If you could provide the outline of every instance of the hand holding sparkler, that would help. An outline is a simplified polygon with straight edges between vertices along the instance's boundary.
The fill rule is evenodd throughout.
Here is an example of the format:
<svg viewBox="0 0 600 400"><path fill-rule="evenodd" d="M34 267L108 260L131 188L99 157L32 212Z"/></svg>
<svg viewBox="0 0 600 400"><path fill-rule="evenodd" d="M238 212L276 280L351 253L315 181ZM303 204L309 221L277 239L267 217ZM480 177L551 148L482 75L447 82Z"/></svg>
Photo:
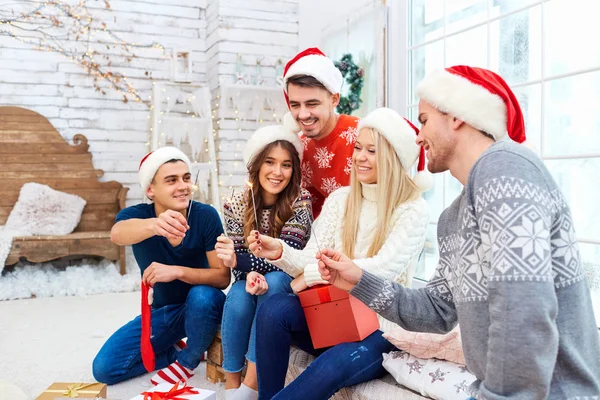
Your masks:
<svg viewBox="0 0 600 400"><path fill-rule="evenodd" d="M167 210L160 214L154 221L152 228L155 235L165 237L169 239L179 239L184 238L189 226L184 216L179 212L172 210Z"/></svg>
<svg viewBox="0 0 600 400"><path fill-rule="evenodd" d="M249 249L256 257L265 258L272 260L276 260L280 258L283 251L283 247L281 242L267 235L260 235L258 231L251 231L249 236L247 237L247 241Z"/></svg>
<svg viewBox="0 0 600 400"><path fill-rule="evenodd" d="M217 253L217 257L221 259L226 267L231 268L235 268L237 264L237 258L235 252L234 243L229 237L227 231L227 227L225 227L224 233L217 238L217 242L215 246L215 249ZM233 201L235 188L232 191L231 197L227 199L227 203L231 208ZM225 216L225 202L223 208L223 216Z"/></svg>
<svg viewBox="0 0 600 400"><path fill-rule="evenodd" d="M216 253L218 258L222 260L225 267L231 268L235 268L237 264L237 258L235 252L233 240L228 237L223 235L221 235L217 238L217 242L215 246Z"/></svg>

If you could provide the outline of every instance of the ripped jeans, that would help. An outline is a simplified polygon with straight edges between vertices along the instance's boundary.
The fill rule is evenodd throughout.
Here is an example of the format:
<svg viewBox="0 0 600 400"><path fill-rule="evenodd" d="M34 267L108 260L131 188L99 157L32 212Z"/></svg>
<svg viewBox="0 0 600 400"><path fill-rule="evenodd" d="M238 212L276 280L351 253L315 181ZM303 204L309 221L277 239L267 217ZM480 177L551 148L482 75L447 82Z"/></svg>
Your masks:
<svg viewBox="0 0 600 400"><path fill-rule="evenodd" d="M382 364L383 359L382 355L396 348L382 336L382 332L378 330L360 342L344 343L329 348L316 350L313 348L304 313L297 296L279 293L272 296L266 300L258 311L256 324L257 332L256 352L259 387L259 399L312 400L328 399L342 388L382 377L387 373ZM284 388L285 379L289 360L289 350L291 343L318 357L300 376Z"/></svg>

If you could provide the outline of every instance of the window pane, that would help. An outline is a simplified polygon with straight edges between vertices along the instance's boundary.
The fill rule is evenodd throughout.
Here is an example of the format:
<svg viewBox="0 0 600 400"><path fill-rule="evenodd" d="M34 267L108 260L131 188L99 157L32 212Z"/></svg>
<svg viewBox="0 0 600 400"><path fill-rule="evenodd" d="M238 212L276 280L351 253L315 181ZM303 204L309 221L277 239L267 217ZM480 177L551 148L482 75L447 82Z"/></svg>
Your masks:
<svg viewBox="0 0 600 400"><path fill-rule="evenodd" d="M490 69L496 71L511 85L541 78L541 7L538 6L500 19L490 24Z"/></svg>
<svg viewBox="0 0 600 400"><path fill-rule="evenodd" d="M555 0L545 3L544 7L545 27L545 76L559 74L594 67L600 65L600 46L594 44L596 38L600 36L600 25L597 20L600 12L600 2L585 0Z"/></svg>
<svg viewBox="0 0 600 400"><path fill-rule="evenodd" d="M409 52L410 67L410 79L409 83L410 97L410 104L416 104L418 101L415 90L418 83L430 72L434 69L444 67L443 60L443 56L444 52L443 47L443 41L441 40L425 46L414 49Z"/></svg>
<svg viewBox="0 0 600 400"><path fill-rule="evenodd" d="M450 33L470 27L487 20L488 16L488 0L447 0L446 5L447 21L448 19L447 33Z"/></svg>
<svg viewBox="0 0 600 400"><path fill-rule="evenodd" d="M462 64L481 67L487 67L487 27L486 25L449 37L446 40L446 66L450 66Z"/></svg>
<svg viewBox="0 0 600 400"><path fill-rule="evenodd" d="M588 159L560 160L548 160L545 162L565 197L570 207L574 222L576 232L578 237L591 239L600 240L600 214L597 210L600 197L600 158Z"/></svg>
<svg viewBox="0 0 600 400"><path fill-rule="evenodd" d="M410 30L410 35L409 42L411 47L427 41L439 38L443 35L443 0L415 0L410 2L409 16Z"/></svg>
<svg viewBox="0 0 600 400"><path fill-rule="evenodd" d="M595 312L595 317L597 325L600 327L600 245L589 244L585 243L579 243L581 258L584 272L586 275L591 292L592 302Z"/></svg>
<svg viewBox="0 0 600 400"><path fill-rule="evenodd" d="M419 260L419 262L415 271L414 278L425 280L431 279L437 265L439 257L437 238L437 225L433 224L429 224L427 228L426 239L423 251Z"/></svg>
<svg viewBox="0 0 600 400"><path fill-rule="evenodd" d="M546 87L544 116L545 120L544 155L570 155L596 153L600 153L600 113L598 113L598 104L600 104L600 72L594 72L547 82Z"/></svg>
<svg viewBox="0 0 600 400"><path fill-rule="evenodd" d="M414 105L416 106L410 106L408 109L408 113L403 117L405 117L415 125L415 126L420 127L420 125L418 121L418 106Z"/></svg>
<svg viewBox="0 0 600 400"><path fill-rule="evenodd" d="M492 0L492 7L490 11L491 15L491 18L525 7L528 5L536 3L541 3L541 0Z"/></svg>
<svg viewBox="0 0 600 400"><path fill-rule="evenodd" d="M518 100L524 115L526 130L527 144L535 150L539 155L541 150L541 121L542 117L541 106L541 84L531 85L532 86L518 87L513 90Z"/></svg>
<svg viewBox="0 0 600 400"><path fill-rule="evenodd" d="M423 197L427 202L429 207L430 221L433 222L437 222L441 213L445 207L443 202L444 198L443 190L444 192L444 184L443 174L433 174L434 182L434 186L428 191L423 193Z"/></svg>

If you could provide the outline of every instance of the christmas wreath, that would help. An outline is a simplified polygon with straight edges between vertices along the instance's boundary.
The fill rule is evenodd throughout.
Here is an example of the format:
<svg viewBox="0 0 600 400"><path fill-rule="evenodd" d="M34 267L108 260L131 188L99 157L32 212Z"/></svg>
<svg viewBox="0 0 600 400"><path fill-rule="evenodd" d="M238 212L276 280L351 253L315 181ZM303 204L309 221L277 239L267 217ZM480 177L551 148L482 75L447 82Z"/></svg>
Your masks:
<svg viewBox="0 0 600 400"><path fill-rule="evenodd" d="M351 54L344 54L340 60L334 63L337 69L338 68L345 79L346 83L350 85L347 96L341 96L337 111L341 114L351 115L353 111L357 110L362 102L360 97L364 81L364 69L359 67L354 62Z"/></svg>

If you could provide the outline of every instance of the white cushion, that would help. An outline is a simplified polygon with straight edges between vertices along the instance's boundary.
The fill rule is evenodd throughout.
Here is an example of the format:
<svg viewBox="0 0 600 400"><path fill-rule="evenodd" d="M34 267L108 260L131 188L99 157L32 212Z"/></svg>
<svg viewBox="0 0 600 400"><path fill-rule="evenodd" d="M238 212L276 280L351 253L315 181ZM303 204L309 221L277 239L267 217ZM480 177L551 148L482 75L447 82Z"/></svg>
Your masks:
<svg viewBox="0 0 600 400"><path fill-rule="evenodd" d="M64 235L70 233L78 226L86 201L77 195L69 194L55 190L46 185L30 182L22 186L19 197L6 222L5 229L18 232L22 235Z"/></svg>
<svg viewBox="0 0 600 400"><path fill-rule="evenodd" d="M383 364L384 368L395 378L398 383L423 395L435 399L454 400L452 399L463 400L469 398L469 387L476 380L475 376L468 372L465 366L447 361L435 359L422 359L415 357L404 351L394 351L387 354L383 354L384 359Z"/></svg>

